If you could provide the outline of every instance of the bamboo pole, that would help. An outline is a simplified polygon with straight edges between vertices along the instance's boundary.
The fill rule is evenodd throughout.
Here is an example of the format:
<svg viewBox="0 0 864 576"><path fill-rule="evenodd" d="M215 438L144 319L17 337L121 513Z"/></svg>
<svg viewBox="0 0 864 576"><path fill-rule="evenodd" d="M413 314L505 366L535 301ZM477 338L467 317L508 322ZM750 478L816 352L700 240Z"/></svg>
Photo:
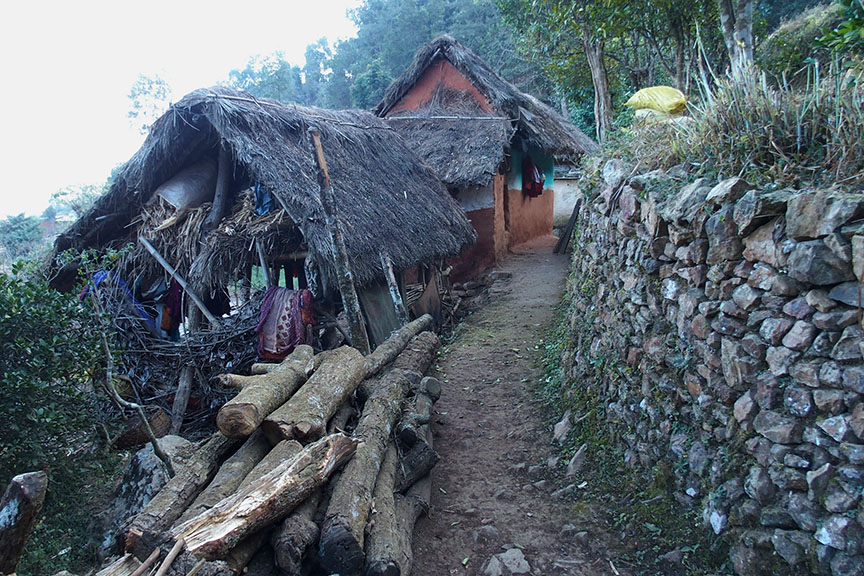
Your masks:
<svg viewBox="0 0 864 576"><path fill-rule="evenodd" d="M342 233L341 226L336 207L336 200L332 188L318 129L310 126L308 133L313 154L317 167L321 203L325 213L327 225L334 248L334 257L337 280L343 304L349 324L351 333L351 345L365 356L370 352L369 339L363 319Z"/></svg>
<svg viewBox="0 0 864 576"><path fill-rule="evenodd" d="M220 320L213 315L207 308L198 295L193 292L186 281L162 256L152 245L147 239L142 236L138 240L145 248L169 274L171 277L175 278L180 285L213 326L220 326Z"/></svg>

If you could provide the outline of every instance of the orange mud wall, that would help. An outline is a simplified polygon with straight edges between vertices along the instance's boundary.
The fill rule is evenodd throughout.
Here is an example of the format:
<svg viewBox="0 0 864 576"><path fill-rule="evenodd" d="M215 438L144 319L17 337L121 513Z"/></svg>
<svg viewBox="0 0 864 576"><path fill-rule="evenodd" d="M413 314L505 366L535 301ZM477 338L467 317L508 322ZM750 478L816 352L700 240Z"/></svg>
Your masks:
<svg viewBox="0 0 864 576"><path fill-rule="evenodd" d="M457 257L450 260L452 267L451 277L455 282L475 278L487 268L495 265L504 255L507 249L507 234L505 224L504 203L505 175L497 174L490 185L480 188L459 191L456 198L465 211L467 217L477 233L477 242Z"/></svg>
<svg viewBox="0 0 864 576"><path fill-rule="evenodd" d="M484 112L491 114L496 113L484 97L465 76L454 67L446 59L440 58L430 65L411 89L407 91L396 105L387 112L387 117L401 112L420 109L432 100L439 89L445 87L451 89L465 92L470 94Z"/></svg>
<svg viewBox="0 0 864 576"><path fill-rule="evenodd" d="M554 161L536 149L529 149L532 161L545 173L544 191L540 196L533 198L524 194L522 188L521 168L524 154L517 150L511 149L511 169L507 176L507 188L504 201L505 223L508 234L508 247L512 247L538 237L549 235L553 233L554 199L553 183Z"/></svg>

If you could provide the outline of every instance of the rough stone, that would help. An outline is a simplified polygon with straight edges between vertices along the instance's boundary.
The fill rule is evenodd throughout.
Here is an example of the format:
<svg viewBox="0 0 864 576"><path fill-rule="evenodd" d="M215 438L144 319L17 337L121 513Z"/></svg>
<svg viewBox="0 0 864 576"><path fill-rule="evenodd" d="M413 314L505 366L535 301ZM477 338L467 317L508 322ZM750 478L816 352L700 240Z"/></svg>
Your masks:
<svg viewBox="0 0 864 576"><path fill-rule="evenodd" d="M742 337L746 332L746 326L738 320L721 313L711 324L711 328L716 332L725 336Z"/></svg>
<svg viewBox="0 0 864 576"><path fill-rule="evenodd" d="M825 361L821 366L819 374L819 378L821 383L827 386L836 387L841 387L843 380L843 375L841 370L837 363L832 361ZM862 385L864 385L864 373L862 373Z"/></svg>
<svg viewBox="0 0 864 576"><path fill-rule="evenodd" d="M786 389L784 393L784 405L788 413L793 416L800 417L805 417L809 415L812 409L813 404L811 394L809 390L802 388L793 386Z"/></svg>
<svg viewBox="0 0 864 576"><path fill-rule="evenodd" d="M742 422L751 419L755 414L758 409L753 399L750 391L749 390L735 402L733 409L734 417L738 422Z"/></svg>
<svg viewBox="0 0 864 576"><path fill-rule="evenodd" d="M804 354L809 357L828 357L831 353L835 345L840 338L841 332L821 332L816 337L811 348Z"/></svg>
<svg viewBox="0 0 864 576"><path fill-rule="evenodd" d="M807 549L811 535L801 532L776 529L772 536L771 541L775 551L791 566L795 566L803 562L807 556Z"/></svg>
<svg viewBox="0 0 864 576"><path fill-rule="evenodd" d="M782 339L782 344L787 348L798 351L805 351L812 343L816 333L816 328L808 322L802 320L798 320Z"/></svg>
<svg viewBox="0 0 864 576"><path fill-rule="evenodd" d="M770 506L762 509L760 517L760 524L765 527L778 528L793 529L798 526L788 511L781 506Z"/></svg>
<svg viewBox="0 0 864 576"><path fill-rule="evenodd" d="M813 501L819 500L824 494L831 479L833 478L835 470L832 464L826 463L817 469L806 472L806 478L808 486L808 498Z"/></svg>
<svg viewBox="0 0 864 576"><path fill-rule="evenodd" d="M627 222L633 222L636 218L637 214L641 215L640 207L640 203L638 199L638 192L629 186L624 186L619 196L619 205L620 209L619 216L622 221Z"/></svg>
<svg viewBox="0 0 864 576"><path fill-rule="evenodd" d="M774 411L764 410L757 415L754 420L754 428L757 433L776 443L785 444L794 443L800 441L801 435L801 425L796 419Z"/></svg>
<svg viewBox="0 0 864 576"><path fill-rule="evenodd" d="M609 187L613 189L616 189L621 186L632 169L627 163L622 160L613 158L607 161L603 167L603 171L602 171L604 183Z"/></svg>
<svg viewBox="0 0 864 576"><path fill-rule="evenodd" d="M729 300L722 302L720 307L720 311L724 314L738 319L746 321L748 317L748 313L737 305L733 300Z"/></svg>
<svg viewBox="0 0 864 576"><path fill-rule="evenodd" d="M849 419L849 426L853 433L857 436L859 440L864 440L864 403L856 405L852 412Z"/></svg>
<svg viewBox="0 0 864 576"><path fill-rule="evenodd" d="M573 476L579 473L584 465L587 452L587 443L581 445L577 451L573 456L568 463L566 471L566 476L569 477Z"/></svg>
<svg viewBox="0 0 864 576"><path fill-rule="evenodd" d="M822 289L815 289L808 292L805 297L808 304L820 312L828 312L837 306L837 302L830 298L827 291Z"/></svg>
<svg viewBox="0 0 864 576"><path fill-rule="evenodd" d="M560 420L555 425L553 429L553 441L559 444L563 443L572 428L571 416L572 412L571 410L567 410Z"/></svg>
<svg viewBox="0 0 864 576"><path fill-rule="evenodd" d="M769 318L764 321L760 327L759 332L760 336L771 346L775 346L779 345L786 334L793 326L794 322L785 318Z"/></svg>
<svg viewBox="0 0 864 576"><path fill-rule="evenodd" d="M837 257L847 262L852 262L852 245L839 232L835 232L825 237L823 241L828 246Z"/></svg>
<svg viewBox="0 0 864 576"><path fill-rule="evenodd" d="M747 284L763 291L771 291L777 278L778 274L771 266L761 263L757 263L755 266L753 271L747 279Z"/></svg>
<svg viewBox="0 0 864 576"><path fill-rule="evenodd" d="M832 483L828 488L825 494L823 505L828 512L841 514L849 511L854 507L857 502L857 498L854 498L838 485Z"/></svg>
<svg viewBox="0 0 864 576"><path fill-rule="evenodd" d="M818 389L813 391L813 400L817 410L821 413L835 415L840 413L845 409L844 398L844 394L841 390L831 389Z"/></svg>
<svg viewBox="0 0 864 576"><path fill-rule="evenodd" d="M830 515L815 532L814 537L820 543L838 550L845 550L849 544L847 540L851 535L850 533L855 529L851 526L853 521L846 517L841 515Z"/></svg>
<svg viewBox="0 0 864 576"><path fill-rule="evenodd" d="M815 422L820 429L837 442L842 442L846 440L850 440L852 432L847 417L842 415L831 417Z"/></svg>
<svg viewBox="0 0 864 576"><path fill-rule="evenodd" d="M840 259L820 240L811 241L798 243L788 256L787 265L790 276L800 281L819 286L835 284L853 279L854 275L850 264Z"/></svg>
<svg viewBox="0 0 864 576"><path fill-rule="evenodd" d="M853 271L859 282L864 282L864 236L856 235L851 239L851 244L853 259Z"/></svg>
<svg viewBox="0 0 864 576"><path fill-rule="evenodd" d="M744 336L740 341L741 347L746 353L755 359L760 360L764 360L767 349L767 346L757 334L750 333Z"/></svg>
<svg viewBox="0 0 864 576"><path fill-rule="evenodd" d="M762 466L752 466L744 482L744 490L747 495L762 504L768 504L774 496L775 492L775 487L767 471Z"/></svg>
<svg viewBox="0 0 864 576"><path fill-rule="evenodd" d="M742 309L748 311L755 307L761 297L762 293L761 291L747 284L742 284L733 291L732 296L733 301Z"/></svg>
<svg viewBox="0 0 864 576"><path fill-rule="evenodd" d="M779 347L771 347L766 352L766 359L770 372L776 376L783 376L788 374L790 366L798 359L799 353L781 346Z"/></svg>
<svg viewBox="0 0 864 576"><path fill-rule="evenodd" d="M835 345L831 352L831 357L836 360L843 361L860 360L863 356L859 345L862 340L862 331L859 326L853 325L845 328L841 334L840 338Z"/></svg>
<svg viewBox="0 0 864 576"><path fill-rule="evenodd" d="M730 387L735 388L739 387L745 382L749 381L756 373L759 366L757 361L743 353L738 342L728 338L722 338L721 353L722 369L726 382Z"/></svg>
<svg viewBox="0 0 864 576"><path fill-rule="evenodd" d="M843 388L859 394L864 394L864 366L850 366L843 369L841 381ZM820 378L822 377L822 373L820 371Z"/></svg>
<svg viewBox="0 0 864 576"><path fill-rule="evenodd" d="M830 567L832 576L864 576L864 564L862 558L843 553L838 553L833 556L830 561Z"/></svg>
<svg viewBox="0 0 864 576"><path fill-rule="evenodd" d="M783 306L783 311L784 313L797 319L805 319L814 313L815 309L810 305L804 297L799 297L790 301Z"/></svg>
<svg viewBox="0 0 864 576"><path fill-rule="evenodd" d="M777 377L769 372L765 372L757 376L756 385L756 390L754 395L754 399L762 410L772 410L780 405L782 398L781 389Z"/></svg>
<svg viewBox="0 0 864 576"><path fill-rule="evenodd" d="M512 548L498 555L497 556L504 568L514 575L523 574L529 574L531 571L530 565L525 558L523 552L517 548Z"/></svg>
<svg viewBox="0 0 864 576"><path fill-rule="evenodd" d="M710 265L724 261L738 259L743 253L743 244L737 233L738 233L733 217L733 206L726 206L710 217L705 224L705 230L709 244L709 248L705 263Z"/></svg>
<svg viewBox="0 0 864 576"><path fill-rule="evenodd" d="M815 504L807 498L806 494L799 492L792 492L786 500L787 509L794 520L800 529L811 532L815 530L821 516Z"/></svg>
<svg viewBox="0 0 864 576"><path fill-rule="evenodd" d="M864 302L864 292L862 292L862 284L856 281L851 282L844 282L833 287L828 293L828 297L836 301L841 302L847 305L857 307L862 302Z"/></svg>
<svg viewBox="0 0 864 576"><path fill-rule="evenodd" d="M839 331L857 322L857 310L852 309L848 310L844 310L828 312L818 312L813 315L811 320L814 326L820 330L833 331Z"/></svg>
<svg viewBox="0 0 864 576"><path fill-rule="evenodd" d="M661 209L661 216L668 222L676 224L686 224L694 222L704 210L705 199L710 191L713 183L709 179L700 178L685 186L666 203Z"/></svg>
<svg viewBox="0 0 864 576"><path fill-rule="evenodd" d="M774 239L774 231L777 220L776 219L758 228L743 240L744 246L743 257L749 261L756 262L764 262L774 267L778 267L777 248Z"/></svg>
<svg viewBox="0 0 864 576"><path fill-rule="evenodd" d="M821 366L821 361L817 360L808 360L806 361L800 361L791 366L789 372L792 377L799 383L806 385L812 388L817 388L819 385L819 378L818 374Z"/></svg>
<svg viewBox="0 0 864 576"><path fill-rule="evenodd" d="M721 181L710 190L705 200L706 204L710 204L721 205L737 201L749 190L754 188L740 177L732 177Z"/></svg>
<svg viewBox="0 0 864 576"><path fill-rule="evenodd" d="M789 199L786 212L786 231L789 237L797 239L816 238L828 235L850 220L864 214L864 198L859 194L852 194L835 191L828 192L821 191L809 191L795 195Z"/></svg>

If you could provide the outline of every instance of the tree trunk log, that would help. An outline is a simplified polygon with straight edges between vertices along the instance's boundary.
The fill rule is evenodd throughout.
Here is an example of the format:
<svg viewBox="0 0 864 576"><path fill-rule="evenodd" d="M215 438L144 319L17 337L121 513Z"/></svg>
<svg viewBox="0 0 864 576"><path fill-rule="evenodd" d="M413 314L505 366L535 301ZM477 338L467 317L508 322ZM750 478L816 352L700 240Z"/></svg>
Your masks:
<svg viewBox="0 0 864 576"><path fill-rule="evenodd" d="M159 538L181 515L213 478L223 457L239 443L217 432L195 452L188 462L153 498L138 515L134 516L128 523L126 543L126 550L132 552L140 559L146 558L153 549L153 538Z"/></svg>
<svg viewBox="0 0 864 576"><path fill-rule="evenodd" d="M399 574L399 565L396 555L397 549L395 545L398 531L396 516L394 490L394 483L398 467L398 454L395 444L390 442L376 482L374 491L375 513L365 548L365 575L386 575Z"/></svg>
<svg viewBox="0 0 864 576"><path fill-rule="evenodd" d="M349 422L354 415L356 410L350 401L344 403L328 423L327 431L329 435L336 432L341 432L346 433L347 426Z"/></svg>
<svg viewBox="0 0 864 576"><path fill-rule="evenodd" d="M233 165L232 156L227 143L223 141L220 145L219 150L217 179L214 197L210 210L202 226L205 237L211 231L218 227L226 210L231 191Z"/></svg>
<svg viewBox="0 0 864 576"><path fill-rule="evenodd" d="M95 576L134 576L136 572L140 574L140 568L144 565L134 555L127 553L118 558L96 573ZM149 562L148 566L152 566L155 560Z"/></svg>
<svg viewBox="0 0 864 576"><path fill-rule="evenodd" d="M430 367L440 342L434 332L422 332L413 339L391 363L390 370L399 370L416 373L414 377L417 382L422 381L422 376ZM358 391L358 398L364 400L372 395L378 381L374 378L368 378L361 385Z"/></svg>
<svg viewBox="0 0 864 576"><path fill-rule="evenodd" d="M194 379L194 366L184 366L181 370L178 386L172 406L170 433L175 435L179 433L183 422Z"/></svg>
<svg viewBox="0 0 864 576"><path fill-rule="evenodd" d="M271 372L281 365L278 363L253 363L250 368L250 375L260 375L267 374Z"/></svg>
<svg viewBox="0 0 864 576"><path fill-rule="evenodd" d="M341 347L332 353L299 391L284 404L265 419L261 427L272 445L284 439L297 439L303 441L310 441L319 438L325 434L328 421L361 383L366 373L364 358L357 350L349 347Z"/></svg>
<svg viewBox="0 0 864 576"><path fill-rule="evenodd" d="M592 33L586 28L583 32L582 43L591 74L594 88L594 110L597 139L601 144L605 142L613 123L611 94L607 70L605 64L605 49L603 39L592 37Z"/></svg>
<svg viewBox="0 0 864 576"><path fill-rule="evenodd" d="M367 369L367 378L379 373L384 366L394 361L406 347L410 340L422 332L431 329L433 325L433 319L429 314L424 315L393 332L389 338L375 349L366 359Z"/></svg>
<svg viewBox="0 0 864 576"><path fill-rule="evenodd" d="M201 492L195 500L185 511L176 523L179 524L197 516L216 505L222 500L234 493L253 468L270 452L270 444L261 433L252 436L229 458L222 464L215 476L206 489Z"/></svg>
<svg viewBox="0 0 864 576"><path fill-rule="evenodd" d="M357 574L362 568L364 557L363 553L364 533L367 517L371 506L372 494L386 447L400 410L400 405L408 387L408 382L401 370L393 370L378 378L378 386L365 403L362 414L353 435L360 440L354 458L347 464L334 488L322 527L319 554L322 564L333 573Z"/></svg>
<svg viewBox="0 0 864 576"><path fill-rule="evenodd" d="M184 538L188 551L201 558L211 559L222 557L244 537L280 520L324 483L334 471L347 462L353 456L357 441L340 434L334 434L309 445L293 458L282 463L250 486L226 499L203 514L173 529L170 536L175 539Z"/></svg>
<svg viewBox="0 0 864 576"><path fill-rule="evenodd" d="M0 574L10 574L14 573L33 526L42 508L49 479L44 471L38 471L17 475L12 478L0 502Z"/></svg>
<svg viewBox="0 0 864 576"><path fill-rule="evenodd" d="M314 523L314 517L321 499L321 491L319 490L309 498L284 520L281 526L274 531L271 542L275 555L276 565L281 569L282 573L288 576L300 576L303 558L305 557L307 549L317 541L320 533L319 527Z"/></svg>
<svg viewBox="0 0 864 576"><path fill-rule="evenodd" d="M428 425L419 427L417 441L411 449L401 455L395 483L395 492L402 493L420 479L427 475L439 460L439 455L432 449L432 435L431 430Z"/></svg>
<svg viewBox="0 0 864 576"><path fill-rule="evenodd" d="M252 470L241 483L237 489L238 492L246 489L251 485L264 476L269 473L283 462L294 457L303 450L303 446L298 442L291 440L283 440L273 447L270 451Z"/></svg>
<svg viewBox="0 0 864 576"><path fill-rule="evenodd" d="M296 348L278 367L266 374L246 377L233 375L221 375L220 381L230 380L242 382L242 390L220 409L217 416L217 425L222 433L229 437L244 437L249 435L275 410L290 398L306 380L307 372L313 359L314 353L311 347L303 345Z"/></svg>
<svg viewBox="0 0 864 576"><path fill-rule="evenodd" d="M403 408L402 415L396 430L396 437L403 449L408 449L412 447L417 443L419 436L418 432L421 427L430 423L434 401L427 395L422 393L418 393L408 400Z"/></svg>

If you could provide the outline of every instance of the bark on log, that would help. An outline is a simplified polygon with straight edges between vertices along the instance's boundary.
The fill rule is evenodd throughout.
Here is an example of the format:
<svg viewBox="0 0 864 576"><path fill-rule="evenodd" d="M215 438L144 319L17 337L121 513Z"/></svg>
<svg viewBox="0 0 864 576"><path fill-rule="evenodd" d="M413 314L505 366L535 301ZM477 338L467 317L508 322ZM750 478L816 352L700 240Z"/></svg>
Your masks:
<svg viewBox="0 0 864 576"><path fill-rule="evenodd" d="M253 484L229 497L203 514L173 529L170 536L175 539L184 538L188 552L202 558L210 559L222 557L243 538L280 520L322 485L334 471L346 463L353 456L357 441L342 434L334 434L309 445L293 458L284 462Z"/></svg>
<svg viewBox="0 0 864 576"><path fill-rule="evenodd" d="M191 392L192 384L194 380L194 366L184 366L181 370L178 386L172 406L172 411L170 429L171 434L178 434L180 431Z"/></svg>
<svg viewBox="0 0 864 576"><path fill-rule="evenodd" d="M231 190L232 174L233 164L231 152L227 147L228 142L222 142L219 148L218 167L216 188L214 194L214 198L209 213L205 219L202 227L205 236L211 231L218 227L226 210Z"/></svg>
<svg viewBox="0 0 864 576"><path fill-rule="evenodd" d="M411 449L401 455L399 462L395 484L395 491L402 493L421 478L427 475L439 460L439 455L432 449L432 435L430 427L426 425L421 427L418 431L418 440Z"/></svg>
<svg viewBox="0 0 864 576"><path fill-rule="evenodd" d="M375 349L366 359L367 369L367 378L379 373L384 366L392 362L406 347L411 339L420 333L431 329L433 325L433 319L429 314L424 315L393 332L389 338Z"/></svg>
<svg viewBox="0 0 864 576"><path fill-rule="evenodd" d="M236 491L244 490L285 461L295 456L303 450L303 446L298 442L291 440L284 440L272 448L268 454L253 468L239 486Z"/></svg>
<svg viewBox="0 0 864 576"><path fill-rule="evenodd" d="M284 404L265 419L262 425L262 429L271 443L275 444L283 439L297 439L303 441L310 441L319 438L325 434L328 421L361 383L366 373L364 359L358 351L349 347L341 347L332 353L299 391Z"/></svg>
<svg viewBox="0 0 864 576"><path fill-rule="evenodd" d="M424 374L430 367L439 344L437 336L432 332L427 331L419 334L410 341L392 362L389 368L391 370L402 370L414 374L415 381L421 381L420 375ZM360 385L358 392L358 397L362 402L373 393L377 380L373 378L369 378Z"/></svg>
<svg viewBox="0 0 864 576"><path fill-rule="evenodd" d="M330 434L337 432L346 432L347 425L355 413L355 409L350 401L343 404L334 416L332 417L328 423L327 432Z"/></svg>
<svg viewBox="0 0 864 576"><path fill-rule="evenodd" d="M332 573L357 574L363 567L363 553L364 533L375 483L387 444L399 413L402 400L408 388L408 382L401 370L392 370L379 378L376 389L366 402L353 436L360 440L354 457L346 466L333 490L322 528L319 549L320 562Z"/></svg>
<svg viewBox="0 0 864 576"><path fill-rule="evenodd" d="M397 549L396 544L398 529L395 506L394 485L398 464L398 457L397 450L394 444L390 442L374 489L375 510L374 521L367 540L365 550L365 567L364 574L368 576L373 575L390 576L394 574L399 575L399 564L396 559Z"/></svg>
<svg viewBox="0 0 864 576"><path fill-rule="evenodd" d="M188 462L154 497L141 512L129 521L127 531L126 550L132 552L140 559L146 558L153 549L153 539L161 536L180 516L212 479L215 475L221 460L238 444L237 440L230 439L217 432L195 452Z"/></svg>
<svg viewBox="0 0 864 576"><path fill-rule="evenodd" d="M275 556L276 565L281 569L282 573L288 576L299 576L301 572L302 562L309 547L317 541L320 533L319 527L314 521L314 517L321 499L321 491L319 490L298 507L273 533L271 541Z"/></svg>
<svg viewBox="0 0 864 576"><path fill-rule="evenodd" d="M408 399L403 409L401 418L396 430L396 437L403 449L409 449L417 443L419 435L418 430L430 422L434 402L427 394L419 393Z"/></svg>
<svg viewBox="0 0 864 576"><path fill-rule="evenodd" d="M242 482L253 469L270 451L270 444L262 434L253 434L230 458L228 458L222 465L208 486L198 496L179 518L177 524L182 523L202 513L216 505L222 500L235 492Z"/></svg>
<svg viewBox="0 0 864 576"><path fill-rule="evenodd" d="M0 574L10 574L14 573L33 526L41 510L44 501L48 480L47 473L40 471L17 475L12 478L0 502Z"/></svg>
<svg viewBox="0 0 864 576"><path fill-rule="evenodd" d="M244 437L249 435L260 426L264 419L288 400L306 380L307 372L313 359L314 353L311 347L302 345L296 348L278 367L266 374L246 377L233 375L222 375L219 380L239 380L243 383L241 391L220 409L217 416L217 425L222 433L229 437Z"/></svg>
<svg viewBox="0 0 864 576"><path fill-rule="evenodd" d="M240 574L262 546L271 538L271 532L269 529L264 529L248 536L239 542L227 555L225 562L232 571L236 574Z"/></svg>
<svg viewBox="0 0 864 576"><path fill-rule="evenodd" d="M250 375L260 375L267 374L277 368L281 364L277 363L253 363L250 368Z"/></svg>

